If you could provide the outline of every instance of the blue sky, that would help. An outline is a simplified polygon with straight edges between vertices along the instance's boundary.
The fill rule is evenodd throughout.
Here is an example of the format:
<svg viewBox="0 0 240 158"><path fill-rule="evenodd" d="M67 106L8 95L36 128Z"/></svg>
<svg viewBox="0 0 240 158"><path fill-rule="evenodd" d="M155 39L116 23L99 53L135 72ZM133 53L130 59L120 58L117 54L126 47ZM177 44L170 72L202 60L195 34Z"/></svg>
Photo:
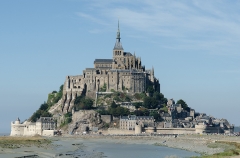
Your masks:
<svg viewBox="0 0 240 158"><path fill-rule="evenodd" d="M45 0L37 1L23 0L19 1L13 0L0 1L0 100L0 133L10 132L10 121L14 121L18 116L22 120L29 118L33 112L37 110L42 103L47 100L47 95L54 90L58 90L67 75L79 75L87 67L93 67L94 58L112 58L112 50L115 42L118 18L120 22L121 40L125 51L134 53L141 58L144 65L149 69L153 66L155 70L155 76L160 79L161 91L168 99L172 98L176 100L181 99L185 100L189 106L200 112L204 112L219 118L226 118L235 125L239 125L240 99L240 42L240 2L235 0L229 1L211 0L192 1L182 0L169 1L165 0L147 0L137 1L117 0L113 1L107 0Z"/></svg>

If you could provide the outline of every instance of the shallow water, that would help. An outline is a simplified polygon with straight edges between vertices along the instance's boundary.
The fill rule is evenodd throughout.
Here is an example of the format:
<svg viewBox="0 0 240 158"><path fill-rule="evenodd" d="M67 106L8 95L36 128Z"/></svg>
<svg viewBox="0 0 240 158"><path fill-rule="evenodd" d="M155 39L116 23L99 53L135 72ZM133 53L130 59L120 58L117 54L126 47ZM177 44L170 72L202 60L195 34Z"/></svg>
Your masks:
<svg viewBox="0 0 240 158"><path fill-rule="evenodd" d="M16 149L7 149L8 153L0 153L0 157L10 158L18 156L37 155L41 158L67 158L71 157L80 158L101 158L105 157L110 158L131 158L135 157L140 158L148 158L155 157L160 158L173 157L173 156L181 158L182 157L186 157L199 156L200 154L183 150L175 149L162 146L158 146L145 144L123 143L116 143L116 141L107 139L93 140L95 139L81 139L63 138L65 139L60 139L56 141L53 141L54 146L50 148L38 148L33 146L31 147L24 147Z"/></svg>
<svg viewBox="0 0 240 158"><path fill-rule="evenodd" d="M73 152L71 152L72 156L78 156L83 153L83 151L87 152L88 153L92 152L97 153L101 153L100 155L104 157L115 158L131 158L135 157L140 158L152 157L163 158L173 156L181 158L182 157L186 157L199 156L201 155L194 152L191 152L183 150L170 148L162 146L149 145L145 144L130 144L118 143L103 141L93 141L95 140L80 141L76 140L72 142L75 143L81 143L85 146L82 148Z"/></svg>
<svg viewBox="0 0 240 158"><path fill-rule="evenodd" d="M94 143L96 144L90 143L86 143L86 145L91 145L94 149L94 150L103 152L105 157L106 156L112 158L112 157L117 158L131 158L135 157L140 158L152 157L163 158L173 156L173 155L177 157L186 157L199 156L200 154L183 150L170 148L162 146L149 145L145 144L126 144L106 143Z"/></svg>

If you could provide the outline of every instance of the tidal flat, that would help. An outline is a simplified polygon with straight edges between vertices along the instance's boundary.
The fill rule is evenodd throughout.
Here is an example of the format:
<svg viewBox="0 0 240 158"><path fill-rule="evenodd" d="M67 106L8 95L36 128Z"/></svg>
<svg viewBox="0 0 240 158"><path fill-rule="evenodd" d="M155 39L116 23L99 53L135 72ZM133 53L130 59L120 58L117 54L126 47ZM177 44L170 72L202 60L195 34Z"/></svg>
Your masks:
<svg viewBox="0 0 240 158"><path fill-rule="evenodd" d="M48 137L50 138L42 137L0 137L0 157L9 158L25 156L31 155L42 158L51 158L59 157L63 158L74 157L94 158L113 157L117 158L126 157L151 157L155 156L164 158L177 157L230 157L236 155L240 152L237 146L240 141L240 137L235 137L219 135L181 135L177 137L165 136L121 136L99 135L78 135L74 136L68 135L58 137ZM230 151L235 152L235 154L227 155L216 155L219 153L224 153L224 151Z"/></svg>

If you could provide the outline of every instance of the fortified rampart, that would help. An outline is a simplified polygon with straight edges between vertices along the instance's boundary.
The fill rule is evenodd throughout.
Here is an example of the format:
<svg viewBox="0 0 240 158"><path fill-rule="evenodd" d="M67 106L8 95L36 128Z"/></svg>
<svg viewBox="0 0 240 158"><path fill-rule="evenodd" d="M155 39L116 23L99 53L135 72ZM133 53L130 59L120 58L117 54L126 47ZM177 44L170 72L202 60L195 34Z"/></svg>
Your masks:
<svg viewBox="0 0 240 158"><path fill-rule="evenodd" d="M19 117L16 121L12 122L11 123L11 131L10 136L33 136L37 134L38 135L49 136L53 136L56 129L56 123L54 119L50 117L40 117L37 121L36 123L29 122L25 121L24 123L20 123L20 121Z"/></svg>

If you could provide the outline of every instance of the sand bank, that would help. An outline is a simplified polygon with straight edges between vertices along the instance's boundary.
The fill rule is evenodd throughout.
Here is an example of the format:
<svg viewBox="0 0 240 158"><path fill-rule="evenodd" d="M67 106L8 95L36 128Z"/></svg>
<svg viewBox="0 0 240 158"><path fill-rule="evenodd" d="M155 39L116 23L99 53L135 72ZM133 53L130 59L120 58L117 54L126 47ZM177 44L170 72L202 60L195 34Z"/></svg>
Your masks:
<svg viewBox="0 0 240 158"><path fill-rule="evenodd" d="M26 146L21 146L18 148L8 148L0 147L0 157L10 158L15 157L30 155L37 155L42 158L57 157L62 157L60 158L76 156L77 157L86 157L99 158L104 157L104 153L95 150L91 145L86 147L85 144L87 142L107 143L124 144L142 144L162 146L181 149L199 153L209 155L216 153L223 152L226 146L221 146L213 148L209 147L209 144L213 144L217 141L223 141L240 142L240 137L234 137L218 135L181 135L177 137L169 136L126 136L94 135L82 135L72 136L64 135L66 136L47 138L54 143L51 144L47 143L39 145L33 144Z"/></svg>

